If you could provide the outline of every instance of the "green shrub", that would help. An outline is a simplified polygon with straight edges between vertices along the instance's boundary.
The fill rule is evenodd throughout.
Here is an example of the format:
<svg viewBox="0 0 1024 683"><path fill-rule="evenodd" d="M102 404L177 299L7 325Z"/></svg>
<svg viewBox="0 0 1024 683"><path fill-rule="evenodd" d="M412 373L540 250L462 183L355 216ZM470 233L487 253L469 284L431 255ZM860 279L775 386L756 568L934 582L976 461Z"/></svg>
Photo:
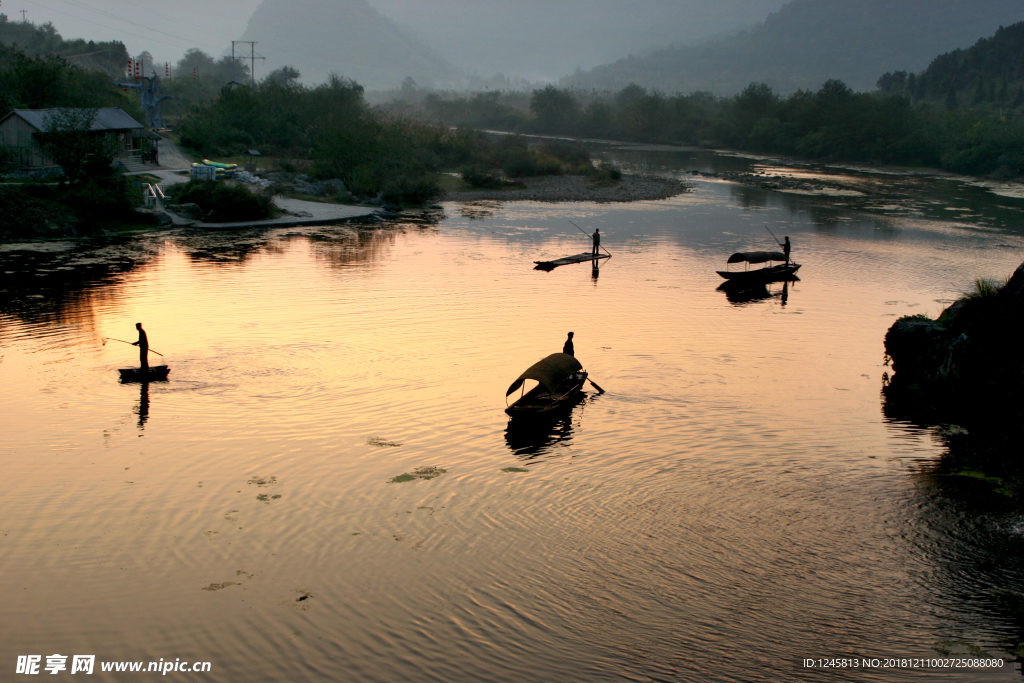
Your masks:
<svg viewBox="0 0 1024 683"><path fill-rule="evenodd" d="M570 165L579 165L583 164L590 165L591 161L591 156L589 151L580 143L550 142L541 146L540 151L544 154L562 161Z"/></svg>
<svg viewBox="0 0 1024 683"><path fill-rule="evenodd" d="M621 180L622 176L622 171L618 168L608 163L603 163L598 167L591 167L589 174L596 182L617 182Z"/></svg>
<svg viewBox="0 0 1024 683"><path fill-rule="evenodd" d="M53 209L57 206L54 189L35 186L0 186L0 205L3 209L0 213L0 240L26 238L44 233L53 216Z"/></svg>
<svg viewBox="0 0 1024 683"><path fill-rule="evenodd" d="M385 185L382 198L386 203L400 206L411 205L417 206L422 205L443 195L443 191L434 176L421 176L417 177L399 176L388 181Z"/></svg>
<svg viewBox="0 0 1024 683"><path fill-rule="evenodd" d="M241 186L229 185L222 181L192 179L188 183L174 187L174 202L180 204L193 203L209 214L207 220L215 222L231 222L268 219L273 215L273 206L270 194L256 194Z"/></svg>
<svg viewBox="0 0 1024 683"><path fill-rule="evenodd" d="M535 158L536 170L535 174L539 176L552 175L562 175L565 170L565 164L558 158L550 155L544 152L532 151L532 156Z"/></svg>
<svg viewBox="0 0 1024 683"><path fill-rule="evenodd" d="M530 154L528 150L517 150L506 155L502 163L502 169L506 176L510 178L532 177L537 175L537 163L535 158Z"/></svg>
<svg viewBox="0 0 1024 683"><path fill-rule="evenodd" d="M489 173L477 167L466 167L461 172L461 178L473 188L488 189L497 189L501 188L503 184L503 180L496 175Z"/></svg>

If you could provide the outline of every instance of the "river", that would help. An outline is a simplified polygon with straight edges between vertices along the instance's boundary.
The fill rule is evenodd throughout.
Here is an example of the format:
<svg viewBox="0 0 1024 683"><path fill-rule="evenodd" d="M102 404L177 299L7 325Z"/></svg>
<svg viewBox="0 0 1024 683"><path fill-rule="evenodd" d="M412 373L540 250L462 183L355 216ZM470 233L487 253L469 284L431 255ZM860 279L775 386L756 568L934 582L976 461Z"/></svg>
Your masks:
<svg viewBox="0 0 1024 683"><path fill-rule="evenodd" d="M1024 259L1023 200L947 176L819 168L854 191L840 196L771 192L690 173L780 169L766 161L656 146L601 150L626 169L687 176L693 190L669 200L628 204L446 203L442 221L362 231L353 226L223 233L161 232L87 242L0 246L0 454L7 483L0 504L3 590L1 666L12 672L21 655L96 655L96 680L120 680L129 674L102 673L101 661L210 662L210 672L167 675L203 681L542 681L1018 680L1020 625L998 607L992 590L1020 588L1024 574L1024 516L976 507L937 483L936 468L946 452L943 428L885 417L884 332L901 314L936 314L977 278L1004 278ZM523 369L560 346L574 330L576 355L606 393L591 392L566 419L537 434L508 430L504 391ZM716 290L729 253L774 246L764 227L792 239L801 281L741 299ZM802 668L805 658L937 658L946 654L999 659L988 669ZM130 342L138 320L171 369L168 383L119 384L116 369L138 361ZM569 222L600 231L613 256L595 274L587 264L535 272L532 262L584 251L590 245Z"/></svg>

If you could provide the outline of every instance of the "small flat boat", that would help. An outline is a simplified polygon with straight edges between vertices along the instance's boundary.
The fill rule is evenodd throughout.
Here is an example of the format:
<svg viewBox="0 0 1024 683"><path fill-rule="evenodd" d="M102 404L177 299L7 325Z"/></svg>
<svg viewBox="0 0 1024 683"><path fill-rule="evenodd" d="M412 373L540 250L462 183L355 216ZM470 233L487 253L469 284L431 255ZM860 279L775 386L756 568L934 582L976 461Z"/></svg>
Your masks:
<svg viewBox="0 0 1024 683"><path fill-rule="evenodd" d="M600 254L594 255L591 251L582 253L557 259L550 261L535 261L535 270L550 271L559 266L586 262L597 261L610 258L610 254Z"/></svg>
<svg viewBox="0 0 1024 683"><path fill-rule="evenodd" d="M752 270L746 268L742 271L715 271L722 277L731 282L756 283L764 283L781 281L791 277L800 269L801 265L788 260L783 252L773 251L758 251L754 252L738 252L729 257L727 264L739 263L752 264L761 264L775 262L784 262L780 265L768 266Z"/></svg>
<svg viewBox="0 0 1024 683"><path fill-rule="evenodd" d="M170 368L166 365L158 365L156 366L151 366L145 372L140 368L119 368L120 380L123 383L161 381L166 381Z"/></svg>
<svg viewBox="0 0 1024 683"><path fill-rule="evenodd" d="M519 398L506 408L505 412L513 417L537 417L557 414L560 410L571 409L581 392L588 375L576 358L563 352L550 355L531 366L525 371L511 384L506 393L506 399L516 391L522 388L523 392ZM527 379L536 381L537 385L526 392L525 383Z"/></svg>

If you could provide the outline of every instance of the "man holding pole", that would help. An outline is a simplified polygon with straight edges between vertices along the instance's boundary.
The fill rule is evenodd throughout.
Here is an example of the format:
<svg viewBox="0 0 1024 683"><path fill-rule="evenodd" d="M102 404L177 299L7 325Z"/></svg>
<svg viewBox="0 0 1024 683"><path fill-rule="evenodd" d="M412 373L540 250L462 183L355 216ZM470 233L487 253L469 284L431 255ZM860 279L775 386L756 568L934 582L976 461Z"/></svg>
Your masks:
<svg viewBox="0 0 1024 683"><path fill-rule="evenodd" d="M790 240L788 236L784 236L783 252L786 258L786 265L788 266L790 261L791 245Z"/></svg>
<svg viewBox="0 0 1024 683"><path fill-rule="evenodd" d="M593 245L592 254L595 257L599 255L600 241L600 236L599 229L595 229L592 237L593 241Z"/></svg>
<svg viewBox="0 0 1024 683"><path fill-rule="evenodd" d="M139 333L139 340L131 345L139 346L140 352L140 369L143 373L147 373L149 368L148 361L148 357L149 347L147 334L142 327L141 323L136 323L136 328Z"/></svg>

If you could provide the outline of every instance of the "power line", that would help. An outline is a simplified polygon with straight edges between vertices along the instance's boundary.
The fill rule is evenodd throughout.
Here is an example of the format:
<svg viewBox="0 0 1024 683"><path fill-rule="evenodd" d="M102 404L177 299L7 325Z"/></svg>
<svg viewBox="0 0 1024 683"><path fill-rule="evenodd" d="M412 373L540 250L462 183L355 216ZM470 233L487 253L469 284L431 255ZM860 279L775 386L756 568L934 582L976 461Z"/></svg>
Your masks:
<svg viewBox="0 0 1024 683"><path fill-rule="evenodd" d="M98 26L146 41L158 43L180 49L184 46L180 43L172 43L154 38L140 35L120 28L97 22L66 11L46 6L34 0L29 0L33 4L45 10L71 17L78 20ZM194 47L197 43L188 39L172 35L170 36L185 41L184 45L188 47ZM207 43L203 44L215 50L218 49Z"/></svg>
<svg viewBox="0 0 1024 683"><path fill-rule="evenodd" d="M232 41L232 60L239 59L247 59L243 56L236 58L235 51L235 44L249 44L251 54L249 58L251 61L250 73L251 81L255 85L255 74L254 63L256 59L266 60L266 58L262 56L256 56L255 51L255 46L258 41Z"/></svg>
<svg viewBox="0 0 1024 683"><path fill-rule="evenodd" d="M196 28L195 22L189 22L164 14L152 9L146 8L147 15L152 15L160 17L166 20L172 21L191 28ZM234 18L210 13L207 7L203 7L204 16L216 18L225 21L232 21ZM137 8L137 4L127 0L121 0L119 1L133 8Z"/></svg>
<svg viewBox="0 0 1024 683"><path fill-rule="evenodd" d="M150 31L185 41L189 41L190 39L146 26L96 8L91 7L77 0L62 0L65 2L82 8L114 19ZM209 47L213 47L209 44L205 44Z"/></svg>

